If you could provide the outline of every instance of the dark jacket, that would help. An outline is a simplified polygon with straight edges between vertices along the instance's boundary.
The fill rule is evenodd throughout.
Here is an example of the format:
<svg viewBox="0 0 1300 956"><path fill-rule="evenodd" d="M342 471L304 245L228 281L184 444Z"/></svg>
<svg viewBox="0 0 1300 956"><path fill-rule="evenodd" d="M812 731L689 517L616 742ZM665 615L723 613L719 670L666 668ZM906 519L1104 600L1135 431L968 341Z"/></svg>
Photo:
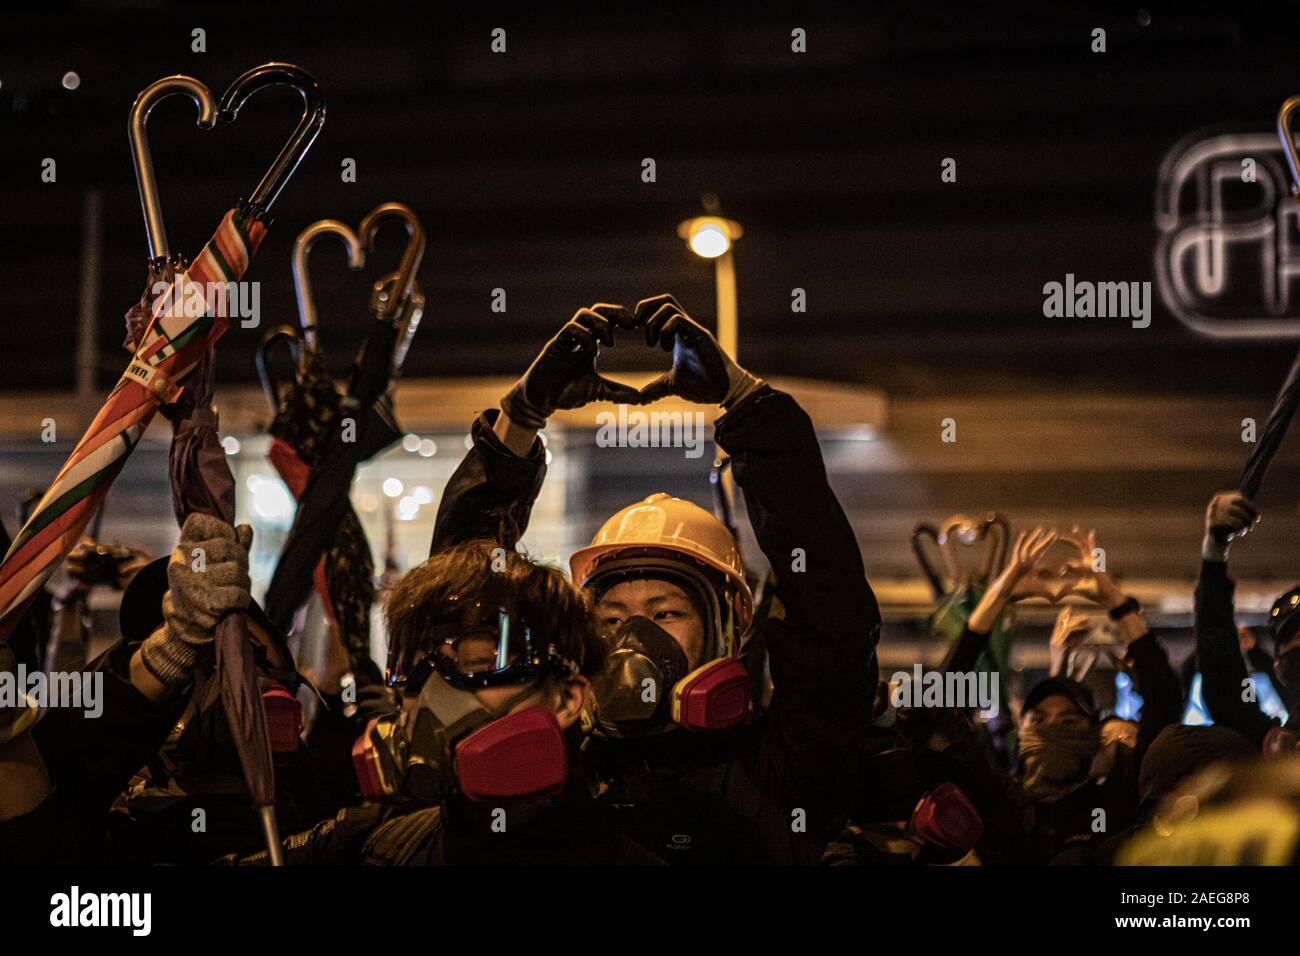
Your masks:
<svg viewBox="0 0 1300 956"><path fill-rule="evenodd" d="M811 420L790 396L765 385L716 421L715 440L729 455L756 537L777 578L777 597L757 636L766 647L774 689L770 706L749 725L734 731L708 735L677 730L647 741L592 739L587 752L593 782L631 837L668 862L814 863L843 823L857 780L853 760L871 723L877 668L875 651L881 619L850 524L830 488ZM492 538L512 547L521 537L546 471L540 441L526 459L511 454L491 433L496 412L488 412L473 427L474 444L449 483L439 510L432 550L472 538Z"/></svg>
<svg viewBox="0 0 1300 956"><path fill-rule="evenodd" d="M1234 613L1235 582L1228 576L1226 562L1203 560L1195 594L1195 610L1194 623L1197 659L1202 676L1202 693L1206 707L1215 723L1237 730L1258 748L1262 749L1265 736L1279 723L1261 711L1256 702L1243 700L1243 690L1249 676L1241 653Z"/></svg>
<svg viewBox="0 0 1300 956"><path fill-rule="evenodd" d="M201 737L214 743L193 755L204 767L203 774L190 776L191 793L148 780L167 780L168 743L182 723L191 728L199 721L194 716L203 687L216 694L216 681L209 680L159 703L149 702L125 677L137 643L122 643L87 667L104 676L103 713L92 719L79 710L51 709L33 729L34 739L51 777L52 792L32 813L0 824L0 862L152 864L163 863L198 864L234 848L252 850L263 844L233 748L219 738L225 723L219 703L208 706L205 719L212 725ZM278 819L287 830L336 811L337 805L302 810L301 799L319 789L298 754L276 767ZM202 828L197 828L195 810L202 810Z"/></svg>
<svg viewBox="0 0 1300 956"><path fill-rule="evenodd" d="M43 803L29 814L0 823L0 860L6 864L61 864L110 862L109 807L135 771L157 752L179 715L184 700L171 700L158 704L150 702L124 677L134 646L128 644L90 664L87 669L103 676L102 714L92 719L79 709L50 709L31 731L51 779L52 791Z"/></svg>
<svg viewBox="0 0 1300 956"><path fill-rule="evenodd" d="M343 809L335 816L283 841L287 865L439 866L444 865L655 865L659 860L620 834L611 824L607 810L579 793L570 793L563 800L523 824L494 831L488 824L456 820L454 807L442 805L387 804L372 803ZM229 855L216 862L231 865L268 865L267 853L263 851L245 856Z"/></svg>

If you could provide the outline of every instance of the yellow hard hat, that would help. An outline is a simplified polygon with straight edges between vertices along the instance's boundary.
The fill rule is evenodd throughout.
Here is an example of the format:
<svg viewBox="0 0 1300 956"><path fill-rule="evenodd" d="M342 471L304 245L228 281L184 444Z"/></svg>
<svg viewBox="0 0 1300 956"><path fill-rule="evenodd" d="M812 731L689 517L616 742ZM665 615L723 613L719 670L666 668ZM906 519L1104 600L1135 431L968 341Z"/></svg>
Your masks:
<svg viewBox="0 0 1300 956"><path fill-rule="evenodd" d="M637 551L667 552L722 574L729 592L738 635L748 629L753 617L753 598L744 576L740 553L735 539L725 525L712 514L692 502L662 493L656 493L617 512L600 527L590 545L574 552L570 560L572 579L580 586L585 586L603 565L621 558L635 557Z"/></svg>

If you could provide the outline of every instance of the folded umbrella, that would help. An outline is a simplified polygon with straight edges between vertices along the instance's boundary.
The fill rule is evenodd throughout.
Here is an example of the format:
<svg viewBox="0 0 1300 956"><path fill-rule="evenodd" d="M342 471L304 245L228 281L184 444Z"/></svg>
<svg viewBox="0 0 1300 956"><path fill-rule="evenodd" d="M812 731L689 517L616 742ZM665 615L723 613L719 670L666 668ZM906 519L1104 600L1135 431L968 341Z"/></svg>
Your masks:
<svg viewBox="0 0 1300 956"><path fill-rule="evenodd" d="M265 712L257 681L257 661L244 614L231 614L220 621L215 638L215 663L223 710L263 832L272 865L284 865L275 808L275 778ZM171 409L174 435L169 457L174 509L181 524L190 513L205 513L233 525L235 518L235 483L218 436L218 420L212 404L215 376L215 357L211 346L188 380L191 387ZM268 64L245 73L230 86L222 98L222 114L233 120L250 95L271 85L291 85L303 97L303 113L292 136L244 207L260 218L265 218L279 193L315 139L324 121L325 109L322 92L314 79L302 69L282 64ZM286 647L279 645L269 655L282 669L293 666ZM274 645L278 635L267 635Z"/></svg>
<svg viewBox="0 0 1300 956"><path fill-rule="evenodd" d="M1252 499L1257 496L1267 469L1279 449L1300 404L1300 354L1297 354L1278 393L1265 425L1243 471L1240 487L1246 497ZM1292 191L1300 202L1300 160L1290 129L1290 116L1300 105L1300 95L1289 97L1282 105L1277 116L1277 133L1292 176Z"/></svg>
<svg viewBox="0 0 1300 956"><path fill-rule="evenodd" d="M329 599L336 604L351 603L344 591L336 590L350 575L341 570L348 560L355 568L363 561L354 543L365 538L348 496L358 465L391 445L402 436L387 392L376 396L368 385L375 373L374 366L382 363L385 383L389 374L388 357L396 339L396 328L387 323L375 323L353 375L354 385L334 409L328 435L312 455L312 442L302 445L307 452L297 455L293 445L279 436L292 434L288 416L277 416L271 459L300 503L264 601L267 614L277 626L287 629L296 611L305 601L320 559L342 534L342 555L334 566L340 573L329 582ZM368 589L373 602L373 563L366 544L364 563L371 583ZM347 642L354 666L361 663L353 653L362 650L355 640ZM345 440L344 419L352 419L348 433L354 440ZM319 391L308 385L300 391L315 395ZM368 624L365 654L368 654Z"/></svg>
<svg viewBox="0 0 1300 956"><path fill-rule="evenodd" d="M1253 499L1257 496L1269 465L1280 448L1287 431L1300 403L1300 353L1294 360L1276 398L1266 423L1244 469L1239 487L1247 498Z"/></svg>
<svg viewBox="0 0 1300 956"><path fill-rule="evenodd" d="M341 221L326 219L313 223L300 233L294 244L292 263L302 339L292 326L282 326L268 332L258 352L258 369L275 415L268 430L273 439L267 456L297 501L302 498L312 471L339 417L341 399L320 350L317 311L312 293L308 260L312 249L322 237L337 236L347 248L350 268L359 269L364 265L365 253L357 235ZM358 516L349 504L322 557L315 564L311 579L326 614L335 627L348 657L350 669L359 683L374 683L381 676L370 654L370 615L375 595L374 566L369 544ZM284 336L294 345L295 373L286 383L274 382L267 347Z"/></svg>
<svg viewBox="0 0 1300 956"><path fill-rule="evenodd" d="M348 496L357 466L398 440L401 434L393 409L391 389L423 312L423 298L414 279L425 245L424 231L413 213L400 203L385 203L366 216L357 233L369 246L382 219L399 218L407 224L409 240L398 271L377 282L371 306L377 318L351 371L349 383L317 456L308 452L310 473L299 495L299 506L266 597L266 610L272 621L285 629L308 595L317 563L341 532L347 553L339 558L337 578L328 582L329 599L337 605L348 604L355 615L358 601L373 602L373 564L367 543L363 559L357 543L365 541ZM378 674L369 657L367 620L365 645L355 635L348 648L355 672ZM345 571L347 562L368 568L369 585L361 585L359 575ZM304 329L314 333L314 309L302 315ZM310 394L323 394L318 387L309 387Z"/></svg>
<svg viewBox="0 0 1300 956"><path fill-rule="evenodd" d="M312 572L312 582L330 620L336 625L353 673L363 683L376 681L380 674L370 655L370 612L375 597L374 566L368 541L358 515L349 503ZM298 377L279 392L278 406L269 430L273 440L267 456L295 498L301 502L314 464L318 463L328 435L338 419L341 399L317 349L304 352Z"/></svg>

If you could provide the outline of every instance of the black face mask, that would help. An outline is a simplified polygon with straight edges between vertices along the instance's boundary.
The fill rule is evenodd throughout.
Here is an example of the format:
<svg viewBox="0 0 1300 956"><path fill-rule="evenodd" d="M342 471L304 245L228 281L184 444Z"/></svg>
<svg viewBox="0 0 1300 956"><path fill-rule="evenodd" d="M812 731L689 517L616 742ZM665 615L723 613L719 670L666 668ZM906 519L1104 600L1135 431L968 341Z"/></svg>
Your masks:
<svg viewBox="0 0 1300 956"><path fill-rule="evenodd" d="M1300 693L1300 647L1288 649L1277 658L1275 664L1275 671L1278 678L1286 687L1289 692L1288 696L1294 697Z"/></svg>
<svg viewBox="0 0 1300 956"><path fill-rule="evenodd" d="M1022 784L1031 797L1051 803L1087 783L1089 769L1099 748L1099 736L1097 727L1079 728L1049 724L1021 729L1019 747L1022 766Z"/></svg>
<svg viewBox="0 0 1300 956"><path fill-rule="evenodd" d="M624 621L612 639L612 648L602 669L591 681L596 704L596 724L604 734L615 737L642 736L662 732L671 721L671 699L673 688L691 670L684 650L670 634L647 618L636 616Z"/></svg>

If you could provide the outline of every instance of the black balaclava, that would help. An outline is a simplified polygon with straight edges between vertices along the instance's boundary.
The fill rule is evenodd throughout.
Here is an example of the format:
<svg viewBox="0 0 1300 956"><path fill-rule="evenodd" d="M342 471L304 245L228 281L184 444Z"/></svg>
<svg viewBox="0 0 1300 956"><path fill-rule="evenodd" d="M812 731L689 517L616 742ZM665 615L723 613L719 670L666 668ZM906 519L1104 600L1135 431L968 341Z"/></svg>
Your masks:
<svg viewBox="0 0 1300 956"><path fill-rule="evenodd" d="M1090 721L1085 728L1067 727L1056 724L1022 728L1019 735L1019 752L1022 786L1033 799L1054 803L1087 783L1091 768L1100 748L1099 727L1091 694L1083 685L1067 678L1053 678L1039 682L1025 698L1023 711L1027 712L1049 696L1064 696Z"/></svg>

